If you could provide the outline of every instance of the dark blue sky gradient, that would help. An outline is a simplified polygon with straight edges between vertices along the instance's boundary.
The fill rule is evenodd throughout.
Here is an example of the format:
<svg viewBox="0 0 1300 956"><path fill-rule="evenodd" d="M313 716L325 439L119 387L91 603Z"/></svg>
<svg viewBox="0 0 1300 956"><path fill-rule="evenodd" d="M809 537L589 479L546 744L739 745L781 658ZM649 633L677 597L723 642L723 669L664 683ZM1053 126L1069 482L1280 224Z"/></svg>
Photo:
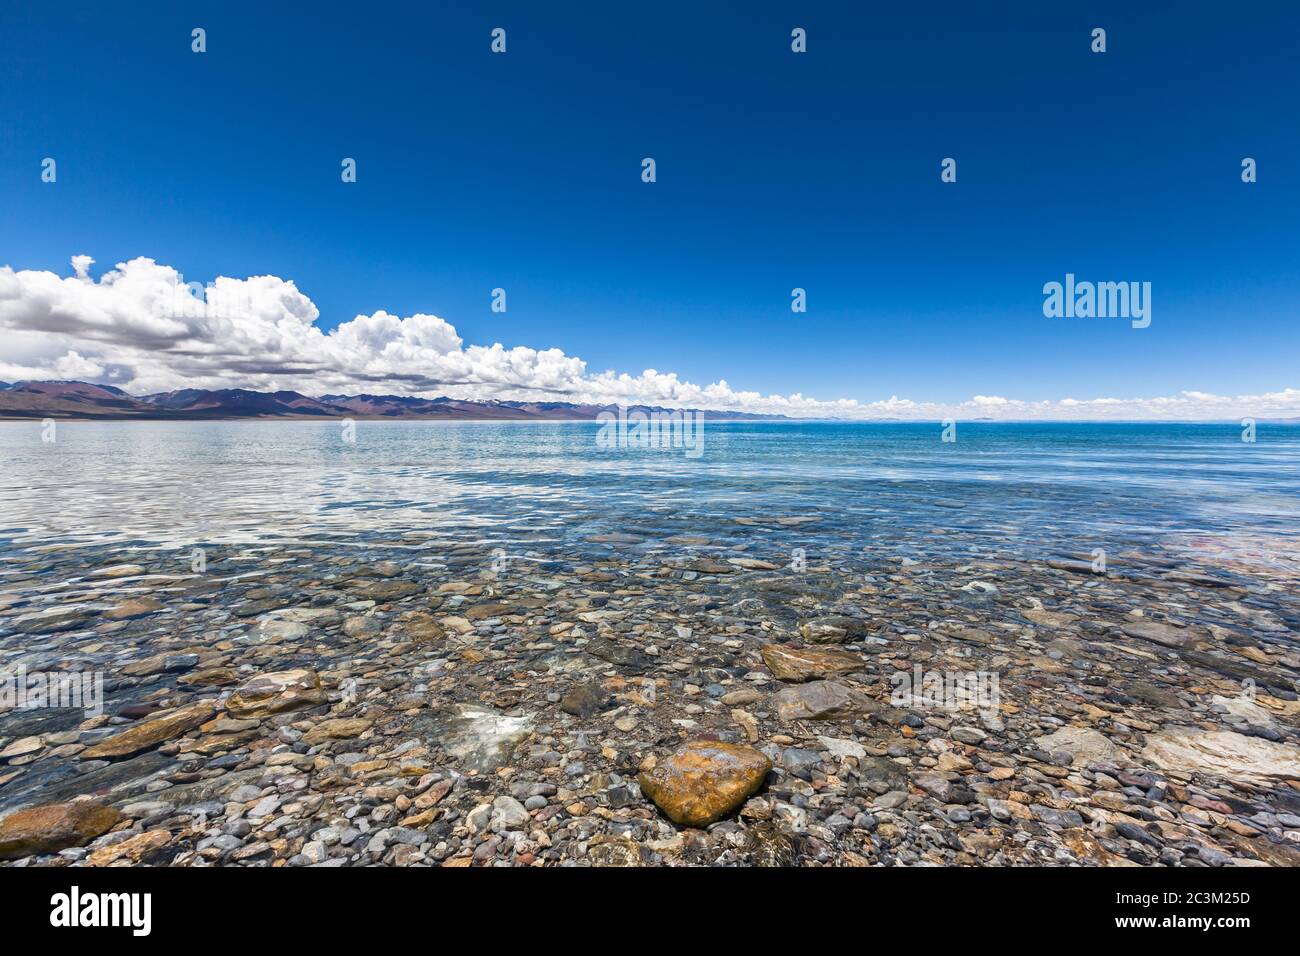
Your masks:
<svg viewBox="0 0 1300 956"><path fill-rule="evenodd" d="M822 398L961 400L980 393L1031 399L1163 395L1187 388L1233 395L1300 386L1300 7L1287 3L656 3L281 4L256 3L8 4L0 10L0 263L67 274L71 254L92 254L95 274L126 258L148 255L196 280L269 273L296 280L332 326L361 312L431 312L448 319L468 342L563 348L593 369L676 371L691 381ZM1044 319L1041 286L1072 271L1082 279L1151 281L1153 325L1139 332L1121 320ZM43 156L60 163L55 189L38 179ZM489 30L508 29L509 53L489 53ZM790 53L791 27L808 29L809 53ZM190 53L191 27L207 28L209 53ZM341 157L358 159L359 182L340 183ZM1259 183L1240 182L1241 157L1258 159ZM489 311L490 289L508 289L509 313ZM1108 29L1108 53L1089 52L1092 27ZM790 313L792 287L808 289L809 312ZM958 183L940 183L939 161L958 159ZM657 159L658 183L640 182L641 157Z"/></svg>

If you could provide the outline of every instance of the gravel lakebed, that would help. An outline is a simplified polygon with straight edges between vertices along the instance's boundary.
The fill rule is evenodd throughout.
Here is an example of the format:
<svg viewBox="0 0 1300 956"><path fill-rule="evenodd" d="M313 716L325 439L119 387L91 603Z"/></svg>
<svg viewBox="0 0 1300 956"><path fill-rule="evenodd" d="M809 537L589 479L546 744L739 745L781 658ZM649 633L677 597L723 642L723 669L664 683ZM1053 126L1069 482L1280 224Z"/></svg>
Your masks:
<svg viewBox="0 0 1300 956"><path fill-rule="evenodd" d="M0 580L0 670L52 687L51 674L102 680L102 711L9 699L0 713L0 866L891 866L896 865L1251 866L1300 864L1299 590L1290 569L1261 570L1208 547L1197 559L1152 549L1114 554L1103 571L1084 553L1051 559L901 555L883 546L826 547L792 559L786 536L817 527L816 514L748 518L717 534L658 534L646 528L586 536L569 558L538 551L506 558L491 543L446 540L431 532L251 545L205 545L198 571L191 550L122 543L7 551Z"/></svg>

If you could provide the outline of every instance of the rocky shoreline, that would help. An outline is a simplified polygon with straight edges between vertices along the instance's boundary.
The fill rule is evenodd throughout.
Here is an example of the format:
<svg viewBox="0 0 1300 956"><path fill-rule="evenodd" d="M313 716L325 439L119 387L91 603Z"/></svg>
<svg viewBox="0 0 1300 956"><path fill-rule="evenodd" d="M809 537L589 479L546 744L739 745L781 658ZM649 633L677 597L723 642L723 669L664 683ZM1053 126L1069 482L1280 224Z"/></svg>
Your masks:
<svg viewBox="0 0 1300 956"><path fill-rule="evenodd" d="M794 571L787 551L678 534L649 552L636 534L592 536L584 558L499 564L481 543L436 544L411 536L358 543L206 548L202 572L191 571L189 552L114 545L7 551L0 580L0 671L103 677L103 709L17 706L0 713L0 860L11 866L458 866L1295 865L1300 862L1299 587L1284 572L1257 578L1234 566L1197 566L1128 554L1101 574L1086 560L917 560L869 550L810 557Z"/></svg>

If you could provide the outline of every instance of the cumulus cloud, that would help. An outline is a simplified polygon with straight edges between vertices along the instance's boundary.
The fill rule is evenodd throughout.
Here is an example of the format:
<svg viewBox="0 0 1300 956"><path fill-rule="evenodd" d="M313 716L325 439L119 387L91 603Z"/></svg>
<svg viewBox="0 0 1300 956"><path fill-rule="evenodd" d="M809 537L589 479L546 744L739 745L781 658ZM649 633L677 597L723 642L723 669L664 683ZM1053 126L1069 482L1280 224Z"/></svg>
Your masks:
<svg viewBox="0 0 1300 956"><path fill-rule="evenodd" d="M84 281L89 281L89 267L94 264L94 259L87 255L73 255L71 261L76 277Z"/></svg>
<svg viewBox="0 0 1300 956"><path fill-rule="evenodd" d="M825 399L734 390L724 378L705 386L681 380L676 373L647 369L639 373L588 370L585 362L558 349L466 344L451 324L432 314L398 317L382 310L357 316L326 333L316 326L320 310L292 281L268 275L239 279L220 276L207 286L186 282L177 270L143 257L120 263L94 280L91 256L77 255L71 261L73 276L0 267L0 380L74 379L116 385L138 395L183 388L293 389L307 394L377 392L476 399L559 401L606 404L637 403L829 418L937 420L946 418L1170 420L1300 416L1300 389L1254 395L1221 396L1196 390L1158 398L1093 397L1034 402L979 394L964 402L943 404L895 396L874 401Z"/></svg>

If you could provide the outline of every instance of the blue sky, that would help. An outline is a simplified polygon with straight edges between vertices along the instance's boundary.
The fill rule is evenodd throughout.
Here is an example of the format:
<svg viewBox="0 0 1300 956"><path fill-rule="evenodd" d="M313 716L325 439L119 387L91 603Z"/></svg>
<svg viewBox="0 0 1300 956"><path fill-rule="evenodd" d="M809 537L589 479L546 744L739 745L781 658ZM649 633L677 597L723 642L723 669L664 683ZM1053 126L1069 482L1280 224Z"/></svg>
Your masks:
<svg viewBox="0 0 1300 956"><path fill-rule="evenodd" d="M68 274L71 254L94 256L94 276L120 261L147 255L195 280L268 274L290 279L318 306L323 329L373 311L442 316L467 343L557 347L595 371L671 370L694 382L829 398L962 401L976 394L1042 399L1166 395L1187 389L1235 395L1299 387L1300 58L1295 47L1300 11L1287 4L1072 3L875 5L825 3L281 4L133 3L131 16L101 4L7 5L0 14L0 265ZM1124 320L1045 319L1041 286L1069 271L1084 279L1152 282L1152 326L1136 331ZM808 29L808 54L790 52L790 28ZM489 30L507 29L508 53L490 54ZM58 158L58 184L40 182L40 160ZM343 156L357 158L358 183L339 182ZM940 159L957 158L958 182L940 183ZM1107 53L1089 51L1092 27L1107 28ZM1240 161L1257 158L1259 182L1241 183ZM207 29L208 53L190 52L192 27ZM509 312L490 311L490 289L507 289ZM792 287L807 288L808 312L790 312ZM656 158L658 182L640 182L642 157Z"/></svg>

